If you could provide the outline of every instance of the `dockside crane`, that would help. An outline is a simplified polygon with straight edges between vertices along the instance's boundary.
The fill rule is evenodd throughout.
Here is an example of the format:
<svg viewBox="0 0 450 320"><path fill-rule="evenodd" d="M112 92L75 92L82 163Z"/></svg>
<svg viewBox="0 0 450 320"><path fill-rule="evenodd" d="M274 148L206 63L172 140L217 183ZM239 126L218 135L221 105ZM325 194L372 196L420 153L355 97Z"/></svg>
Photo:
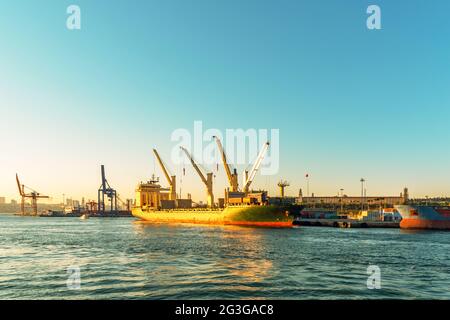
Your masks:
<svg viewBox="0 0 450 320"><path fill-rule="evenodd" d="M169 199L172 200L176 200L176 176L174 175L170 175L167 169L159 155L156 149L152 149L164 174L169 184L170 192Z"/></svg>
<svg viewBox="0 0 450 320"><path fill-rule="evenodd" d="M219 138L217 136L213 136L217 144L220 154L221 154L222 160L225 170L230 186L231 191L233 192L237 192L238 190L238 176L236 168L232 168L234 172L231 172L230 164L227 162L227 158L221 142Z"/></svg>
<svg viewBox="0 0 450 320"><path fill-rule="evenodd" d="M98 210L100 213L104 213L106 208L105 201L105 196L107 197L110 202L111 202L110 207L111 212L117 211L117 193L115 189L111 188L106 178L105 172L104 165L101 165L101 173L102 183L98 190Z"/></svg>
<svg viewBox="0 0 450 320"><path fill-rule="evenodd" d="M19 193L21 197L21 214L25 216L25 202L26 198L30 198L31 200L32 213L33 215L37 215L37 199L48 198L50 196L42 195L38 192L28 187L23 184L21 184L17 173L16 174L16 180L19 191ZM25 192L25 188L31 191L28 193Z"/></svg>
<svg viewBox="0 0 450 320"><path fill-rule="evenodd" d="M181 146L180 145L181 150L186 154L194 168L200 177L203 183L205 184L207 192L207 204L210 208L214 207L213 183L213 173L211 172L207 172L206 174L206 178L187 149Z"/></svg>
<svg viewBox="0 0 450 320"><path fill-rule="evenodd" d="M249 188L251 184L252 183L257 171L258 171L266 152L267 152L269 146L269 142L266 142L262 147L260 152L255 161L250 172L250 174L246 169L245 173L245 177L243 190L246 194L247 193L249 192Z"/></svg>

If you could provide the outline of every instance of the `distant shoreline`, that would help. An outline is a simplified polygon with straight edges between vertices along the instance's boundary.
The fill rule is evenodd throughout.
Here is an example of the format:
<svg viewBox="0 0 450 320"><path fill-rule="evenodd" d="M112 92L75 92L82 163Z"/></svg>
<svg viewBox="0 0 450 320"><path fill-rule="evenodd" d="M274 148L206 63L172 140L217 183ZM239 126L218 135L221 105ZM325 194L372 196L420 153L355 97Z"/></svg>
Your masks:
<svg viewBox="0 0 450 320"><path fill-rule="evenodd" d="M0 214L10 214L19 213L20 211L20 204L14 204L9 203L5 204L0 204ZM59 204L38 204L38 211L52 210L56 211L60 211L61 209L61 205Z"/></svg>

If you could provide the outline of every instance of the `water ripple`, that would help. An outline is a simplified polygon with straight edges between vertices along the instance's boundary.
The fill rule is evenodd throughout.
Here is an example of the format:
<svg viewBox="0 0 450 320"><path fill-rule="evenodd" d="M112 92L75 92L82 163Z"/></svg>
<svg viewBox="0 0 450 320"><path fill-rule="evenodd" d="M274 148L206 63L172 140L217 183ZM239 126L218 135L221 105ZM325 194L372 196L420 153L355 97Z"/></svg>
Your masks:
<svg viewBox="0 0 450 320"><path fill-rule="evenodd" d="M304 227L289 230L244 228L228 226L212 226L149 224L139 223L132 219L91 219L84 221L74 218L53 218L43 219L0 215L0 299L250 299L387 299L391 298L410 299L450 299L450 232L407 232L396 229L344 229ZM367 286L367 266L374 264L381 268L382 289L370 291ZM67 287L68 274L66 269L72 265L80 268L81 281L79 290L72 290Z"/></svg>

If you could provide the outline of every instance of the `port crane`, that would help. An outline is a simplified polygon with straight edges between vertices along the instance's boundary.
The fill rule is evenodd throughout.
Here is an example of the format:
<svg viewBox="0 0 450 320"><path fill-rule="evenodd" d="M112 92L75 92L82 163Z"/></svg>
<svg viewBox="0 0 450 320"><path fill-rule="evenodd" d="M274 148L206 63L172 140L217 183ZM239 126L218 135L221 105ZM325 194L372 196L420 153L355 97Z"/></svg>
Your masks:
<svg viewBox="0 0 450 320"><path fill-rule="evenodd" d="M180 145L181 150L186 154L194 168L200 177L202 181L205 185L207 190L207 204L210 208L214 207L213 183L213 173L211 172L207 172L206 174L206 178L187 149L181 146Z"/></svg>
<svg viewBox="0 0 450 320"><path fill-rule="evenodd" d="M245 172L245 177L243 190L246 194L247 193L249 192L249 188L251 184L252 183L257 171L258 171L266 152L267 152L269 146L269 142L266 142L262 147L259 154L256 159L250 171L250 174L246 169Z"/></svg>
<svg viewBox="0 0 450 320"><path fill-rule="evenodd" d="M152 149L164 174L169 184L170 190L169 200L176 200L176 176L174 175L170 175L167 169L159 155L159 154L156 149Z"/></svg>
<svg viewBox="0 0 450 320"><path fill-rule="evenodd" d="M106 208L105 203L105 195L111 203L110 208L111 211L117 211L117 193L115 189L111 188L106 178L105 173L104 165L101 165L101 173L102 183L98 190L98 211L102 213L104 213Z"/></svg>
<svg viewBox="0 0 450 320"><path fill-rule="evenodd" d="M23 184L21 184L17 173L16 174L16 180L19 191L19 193L21 197L21 214L25 216L25 199L30 197L31 201L32 213L33 215L37 215L37 199L48 198L50 196L42 195L38 192L28 187ZM27 193L25 192L25 189L27 189L31 192Z"/></svg>
<svg viewBox="0 0 450 320"><path fill-rule="evenodd" d="M221 154L222 160L225 170L230 186L232 192L237 192L238 190L238 178L237 169L232 167L233 171L232 173L231 171L231 165L227 162L227 158L221 142L218 136L213 136L217 144L220 154Z"/></svg>

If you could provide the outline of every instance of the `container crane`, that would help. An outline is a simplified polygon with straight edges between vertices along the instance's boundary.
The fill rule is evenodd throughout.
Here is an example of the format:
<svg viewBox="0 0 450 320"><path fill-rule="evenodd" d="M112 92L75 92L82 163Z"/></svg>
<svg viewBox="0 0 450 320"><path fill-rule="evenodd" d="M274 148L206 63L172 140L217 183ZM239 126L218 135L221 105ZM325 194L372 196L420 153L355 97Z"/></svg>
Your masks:
<svg viewBox="0 0 450 320"><path fill-rule="evenodd" d="M169 184L170 190L169 200L176 200L176 176L174 175L170 175L167 169L159 155L156 149L153 149L153 151L165 176Z"/></svg>
<svg viewBox="0 0 450 320"><path fill-rule="evenodd" d="M221 142L219 138L217 136L213 136L217 144L220 153L222 158L222 160L225 170L230 186L232 192L237 192L238 190L238 176L236 168L233 168L233 173L232 173L230 168L230 164L228 164L226 155Z"/></svg>
<svg viewBox="0 0 450 320"><path fill-rule="evenodd" d="M250 174L246 169L245 174L244 186L243 190L245 193L249 193L249 188L251 184L252 183L257 171L258 171L266 152L267 151L269 146L269 142L266 142L262 147L260 152L255 161L250 172Z"/></svg>
<svg viewBox="0 0 450 320"><path fill-rule="evenodd" d="M181 150L186 154L194 168L200 177L202 181L205 185L207 190L207 204L210 208L214 207L213 183L213 173L211 172L207 172L206 174L206 178L198 166L195 161L186 148L180 146Z"/></svg>
<svg viewBox="0 0 450 320"><path fill-rule="evenodd" d="M116 211L117 211L117 193L115 189L111 188L106 178L105 173L104 165L101 165L101 173L102 183L98 190L98 210L100 213L104 213L106 208L105 203L105 195L111 203L110 208L111 212Z"/></svg>
<svg viewBox="0 0 450 320"><path fill-rule="evenodd" d="M25 199L30 197L31 201L32 213L33 215L37 215L37 199L48 198L50 196L42 195L38 192L28 187L23 184L21 184L17 173L16 174L16 180L19 191L19 193L21 197L21 214L25 216ZM30 193L25 193L25 188L29 189Z"/></svg>

